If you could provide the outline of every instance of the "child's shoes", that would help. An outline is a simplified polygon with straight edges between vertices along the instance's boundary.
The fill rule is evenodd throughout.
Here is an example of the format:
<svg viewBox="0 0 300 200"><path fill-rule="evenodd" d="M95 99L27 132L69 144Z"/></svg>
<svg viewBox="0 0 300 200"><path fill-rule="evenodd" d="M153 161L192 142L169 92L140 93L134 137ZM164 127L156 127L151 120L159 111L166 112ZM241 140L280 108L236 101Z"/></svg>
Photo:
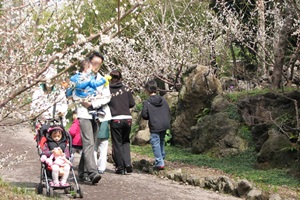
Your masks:
<svg viewBox="0 0 300 200"><path fill-rule="evenodd" d="M71 185L68 183L60 183L60 186L65 187L69 187Z"/></svg>
<svg viewBox="0 0 300 200"><path fill-rule="evenodd" d="M58 183L51 182L49 183L51 187L60 187L60 184Z"/></svg>

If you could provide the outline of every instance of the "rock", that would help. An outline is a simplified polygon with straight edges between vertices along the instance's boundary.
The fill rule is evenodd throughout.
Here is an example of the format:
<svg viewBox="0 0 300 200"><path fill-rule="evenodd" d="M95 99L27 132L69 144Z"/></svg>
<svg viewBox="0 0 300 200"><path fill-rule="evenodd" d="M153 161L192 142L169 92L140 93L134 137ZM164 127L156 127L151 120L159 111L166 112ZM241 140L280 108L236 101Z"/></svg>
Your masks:
<svg viewBox="0 0 300 200"><path fill-rule="evenodd" d="M236 193L237 191L237 196L242 197L246 197L248 193L253 187L251 183L247 180L243 179L244 180L240 180L237 184Z"/></svg>
<svg viewBox="0 0 300 200"><path fill-rule="evenodd" d="M150 138L150 133L148 127L147 129L138 131L138 133L136 134L134 139L132 143L134 145L142 145L149 144Z"/></svg>
<svg viewBox="0 0 300 200"><path fill-rule="evenodd" d="M217 187L218 191L223 192L221 193L232 194L234 193L235 185L236 183L232 180L229 178L225 176L221 176L220 178L219 176L217 183Z"/></svg>
<svg viewBox="0 0 300 200"><path fill-rule="evenodd" d="M269 200L282 200L282 199L279 194L271 194L269 198Z"/></svg>

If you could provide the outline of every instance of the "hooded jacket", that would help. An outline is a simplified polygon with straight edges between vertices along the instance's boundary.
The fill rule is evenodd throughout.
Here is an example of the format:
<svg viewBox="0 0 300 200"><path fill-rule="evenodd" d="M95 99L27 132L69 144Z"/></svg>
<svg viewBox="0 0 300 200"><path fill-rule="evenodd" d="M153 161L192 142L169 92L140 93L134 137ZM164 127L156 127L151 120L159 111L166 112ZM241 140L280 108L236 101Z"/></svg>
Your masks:
<svg viewBox="0 0 300 200"><path fill-rule="evenodd" d="M129 88L128 88L121 83L123 82L116 82L118 83L114 83L110 84L110 91L112 95L111 101L110 101L108 105L109 105L111 111L112 119L132 119L131 115L130 108L133 108L135 106L135 102L132 94Z"/></svg>
<svg viewBox="0 0 300 200"><path fill-rule="evenodd" d="M171 118L169 105L168 104L164 97L162 97L158 95L151 95L147 100L143 102L142 117L143 119L148 120L150 120L148 122L149 128L151 133L155 133L159 132L164 131L170 128L170 122Z"/></svg>
<svg viewBox="0 0 300 200"><path fill-rule="evenodd" d="M78 146L82 146L81 133L80 127L80 123L78 119L75 119L69 129L69 132L72 137L72 145Z"/></svg>
<svg viewBox="0 0 300 200"><path fill-rule="evenodd" d="M41 154L48 156L46 157L50 157L52 153L52 150L57 147L60 147L65 154L65 155L68 159L70 157L69 144L69 143L65 134L63 132L61 140L57 142L53 140L49 134L46 135L47 140L42 151L43 153Z"/></svg>

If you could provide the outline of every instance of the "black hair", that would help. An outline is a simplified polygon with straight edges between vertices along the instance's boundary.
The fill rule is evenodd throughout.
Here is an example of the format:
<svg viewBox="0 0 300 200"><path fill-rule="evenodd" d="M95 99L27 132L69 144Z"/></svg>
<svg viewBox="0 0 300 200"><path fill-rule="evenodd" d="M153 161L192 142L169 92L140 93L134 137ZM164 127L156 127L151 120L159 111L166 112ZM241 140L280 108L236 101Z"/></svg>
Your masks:
<svg viewBox="0 0 300 200"><path fill-rule="evenodd" d="M111 78L112 76L111 82L113 83L118 82L122 79L122 75L120 71L116 70L113 70L110 74Z"/></svg>
<svg viewBox="0 0 300 200"><path fill-rule="evenodd" d="M145 88L148 92L149 91L150 94L155 93L156 93L157 89L157 84L155 80L151 80L149 81L145 84Z"/></svg>
<svg viewBox="0 0 300 200"><path fill-rule="evenodd" d="M98 57L102 59L103 62L104 60L104 56L102 55L98 52L93 52L89 55L88 59L91 61L94 57Z"/></svg>

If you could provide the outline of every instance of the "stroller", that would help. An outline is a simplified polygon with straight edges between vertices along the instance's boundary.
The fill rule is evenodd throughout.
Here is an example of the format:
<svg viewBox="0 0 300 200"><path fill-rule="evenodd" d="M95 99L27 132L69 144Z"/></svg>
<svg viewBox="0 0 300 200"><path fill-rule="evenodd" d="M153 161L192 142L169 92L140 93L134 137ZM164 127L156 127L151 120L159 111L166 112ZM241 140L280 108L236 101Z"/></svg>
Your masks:
<svg viewBox="0 0 300 200"><path fill-rule="evenodd" d="M67 180L67 186L56 186L54 187L49 184L52 180L52 173L51 166L47 165L47 162L42 162L41 160L40 182L37 187L36 190L38 194L43 194L43 188L47 189L46 190L46 195L50 197L54 196L53 195L53 190L64 190L65 194L70 194L74 197L78 197L83 198L83 194L78 184L74 171L73 167L71 165L70 172L71 172ZM54 119L49 119L43 124L39 122L37 122L35 126L36 128L36 132L35 139L37 143L38 155L41 157L43 154L43 149L45 145L47 142L47 136L49 133L48 131L50 127L57 127L55 126L60 127L58 128L62 130L63 134L66 139L65 150L69 150L71 156L72 154L72 138L69 134L64 128L58 120ZM71 179L72 179L75 185L76 189L76 191L71 183ZM66 158L69 160L72 158Z"/></svg>

